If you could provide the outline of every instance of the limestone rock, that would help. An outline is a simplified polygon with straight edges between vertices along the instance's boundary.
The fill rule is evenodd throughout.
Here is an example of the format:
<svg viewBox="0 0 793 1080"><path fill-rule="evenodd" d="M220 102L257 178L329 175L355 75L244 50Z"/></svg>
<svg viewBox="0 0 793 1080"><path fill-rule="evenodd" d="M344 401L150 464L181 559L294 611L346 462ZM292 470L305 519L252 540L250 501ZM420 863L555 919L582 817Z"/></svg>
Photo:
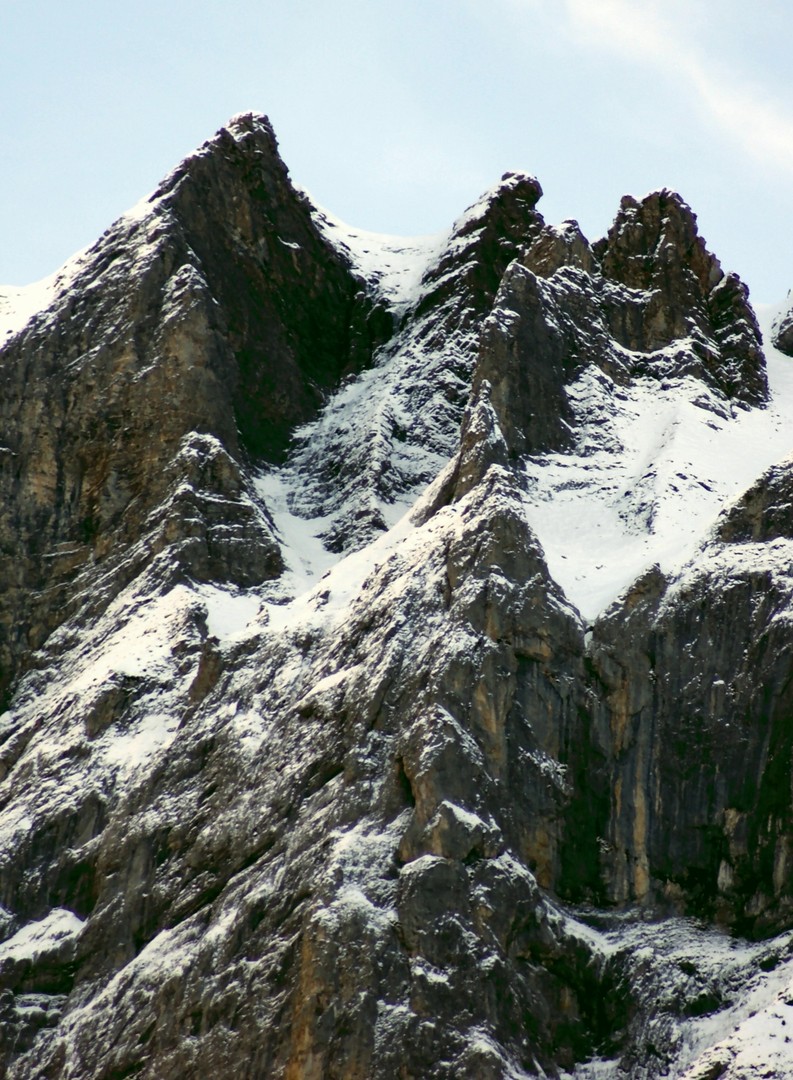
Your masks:
<svg viewBox="0 0 793 1080"><path fill-rule="evenodd" d="M697 229L695 215L679 195L666 189L648 195L640 202L626 195L607 237L593 245L605 278L645 297L631 319L625 319L625 303L620 304L610 319L615 336L630 348L648 352L666 348L675 340L689 338L701 364L703 376L730 398L753 406L766 400L768 391L758 326L744 285L733 275L724 275L718 260L707 249Z"/></svg>
<svg viewBox="0 0 793 1080"><path fill-rule="evenodd" d="M509 174L435 241L376 239L334 220L292 186L265 117L237 116L64 274L60 293L0 353L2 400L0 623L7 710L0 715L0 1059L9 1078L138 1076L150 1080L213 1076L313 1078L585 1076L587 1068L649 1080L732 1056L749 1001L768 1009L792 964L791 672L791 463L770 463L737 500L686 465L657 486L668 428L641 429L668 408L672 432L721 433L767 401L760 335L743 286L706 249L687 204L668 190L623 203L609 236L591 246L573 221L548 227L535 208L542 190L528 174ZM581 489L615 506L614 534L626 537L624 583L588 615L543 520ZM711 499L713 524L676 564L658 541L665 500L691 510L689 482ZM580 531L579 579L600 570L596 515ZM623 491L616 467L631 452L641 463Z"/></svg>

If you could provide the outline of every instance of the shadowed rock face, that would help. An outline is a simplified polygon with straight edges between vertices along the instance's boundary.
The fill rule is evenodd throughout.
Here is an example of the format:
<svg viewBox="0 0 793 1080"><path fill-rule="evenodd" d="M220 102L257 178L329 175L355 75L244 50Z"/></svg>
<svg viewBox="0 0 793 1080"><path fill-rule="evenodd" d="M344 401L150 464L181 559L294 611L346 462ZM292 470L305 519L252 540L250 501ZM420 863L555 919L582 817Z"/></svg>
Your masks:
<svg viewBox="0 0 793 1080"><path fill-rule="evenodd" d="M662 950L668 915L695 915L756 938L793 924L791 784L791 466L775 465L723 514L693 560L675 577L650 568L590 626L554 580L526 513L528 459L580 453L580 413L571 388L591 368L617 393L647 379L662 393L693 379L713 410L762 406L768 394L758 329L743 287L704 247L690 209L670 191L624 202L608 238L590 246L574 222L546 227L537 211L538 182L513 173L461 219L417 273L415 293L398 303L364 272L289 180L265 118L239 117L171 174L141 214L121 219L76 266L71 283L2 351L2 615L8 711L0 717L0 1051L8 1077L137 1077L436 1078L555 1076L598 1054L642 1079L668 1074L687 1050L680 1025L729 1001L739 982L783 960L779 943L754 951L745 971L709 960L696 939ZM360 552L301 585L318 534L332 550ZM385 534L385 512L410 495L412 517Z"/></svg>
<svg viewBox="0 0 793 1080"><path fill-rule="evenodd" d="M283 454L294 427L314 415L326 392L336 386L341 378L368 365L373 348L392 328L385 310L374 311L361 292L361 286L336 252L320 236L311 215L311 204L292 187L286 167L278 155L276 139L267 120L248 115L239 117L171 175L152 198L163 200L180 228L184 245L206 278L214 300L222 312L225 343L233 358L231 392L234 414L243 444L250 453L272 460Z"/></svg>
<svg viewBox="0 0 793 1080"><path fill-rule="evenodd" d="M665 903L759 936L789 923L791 916L788 866L790 837L790 690L791 668L789 631L774 615L790 603L789 583L762 565L765 554L757 550L756 559L717 575L691 570L671 593L658 573L635 587L630 599L631 611L615 611L595 625L590 652L595 691L602 703L592 713L598 757L610 763L584 798L586 806L600 807L603 842L597 884L606 900ZM711 553L724 564L730 557L723 549Z"/></svg>
<svg viewBox="0 0 793 1080"><path fill-rule="evenodd" d="M790 295L788 298L788 307L775 323L772 332L772 340L774 345L781 351L787 355L793 356L793 307L790 306Z"/></svg>

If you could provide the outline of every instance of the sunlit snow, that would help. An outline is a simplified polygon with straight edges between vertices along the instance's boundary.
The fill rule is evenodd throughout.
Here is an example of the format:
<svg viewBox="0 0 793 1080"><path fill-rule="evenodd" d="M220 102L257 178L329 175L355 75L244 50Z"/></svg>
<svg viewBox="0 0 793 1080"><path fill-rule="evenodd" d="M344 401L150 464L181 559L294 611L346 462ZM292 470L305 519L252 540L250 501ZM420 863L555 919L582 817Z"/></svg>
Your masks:
<svg viewBox="0 0 793 1080"><path fill-rule="evenodd" d="M25 959L34 960L40 955L54 951L66 941L75 937L81 932L84 924L73 912L62 908L53 908L43 919L29 923L24 926L0 945L0 965L9 960L18 961Z"/></svg>
<svg viewBox="0 0 793 1080"><path fill-rule="evenodd" d="M313 622L334 623L359 591L366 577L416 530L407 513L387 532L380 535L363 549L343 557L327 551L318 537L327 519L301 519L288 510L282 478L277 472L271 472L257 480L257 490L265 498L276 527L276 534L283 545L287 566L281 585L285 592L286 602L263 604L269 627L274 630L307 619Z"/></svg>
<svg viewBox="0 0 793 1080"><path fill-rule="evenodd" d="M654 563L671 575L681 568L707 536L719 514L769 467L793 452L793 361L770 346L768 328L776 310L769 307L759 312L764 325L771 400L766 409L735 408L691 377L661 387L655 379L635 379L630 386L617 386L598 368L590 365L567 391L578 422L579 442L574 452L539 455L527 461L525 512L544 549L549 570L587 622L591 622ZM273 519L287 565L286 573L261 604L261 612L272 631L296 622L333 622L353 599L367 575L410 536L409 497L388 508L391 528L362 550L343 557L328 551L321 538L331 522L330 516L304 517L294 508L301 505L300 477L285 469L273 469L257 478L256 487ZM205 587L197 589L207 606L210 632L222 639L244 632L260 616L260 594ZM334 406L342 408L346 399L358 405L367 392L366 379L343 388Z"/></svg>
<svg viewBox="0 0 793 1080"><path fill-rule="evenodd" d="M314 210L314 221L322 234L333 246L345 254L356 271L376 288L379 294L398 310L410 305L415 299L424 272L443 250L449 235L448 231L420 237L400 237L370 232L350 226L324 208ZM302 192L314 206L310 194Z"/></svg>
<svg viewBox="0 0 793 1080"><path fill-rule="evenodd" d="M209 635L223 641L233 638L242 633L258 615L260 608L260 598L256 592L218 587L211 585L196 585L195 591L205 604L206 610L207 631Z"/></svg>
<svg viewBox="0 0 793 1080"><path fill-rule="evenodd" d="M733 408L691 377L663 387L654 379L636 379L631 386L617 387L597 368L589 366L568 391L580 431L577 452L538 455L527 462L527 517L542 543L550 572L587 621L592 621L642 573L656 562L665 573L678 571L707 535L722 509L749 487L770 466L793 452L793 361L771 347L767 328L775 309L763 309L771 402L766 409Z"/></svg>
<svg viewBox="0 0 793 1080"><path fill-rule="evenodd" d="M67 289L77 273L84 264L84 260L87 249L83 249L68 259L58 270L37 282L23 286L10 286L0 285L0 348L29 323L33 316L49 307L58 294Z"/></svg>

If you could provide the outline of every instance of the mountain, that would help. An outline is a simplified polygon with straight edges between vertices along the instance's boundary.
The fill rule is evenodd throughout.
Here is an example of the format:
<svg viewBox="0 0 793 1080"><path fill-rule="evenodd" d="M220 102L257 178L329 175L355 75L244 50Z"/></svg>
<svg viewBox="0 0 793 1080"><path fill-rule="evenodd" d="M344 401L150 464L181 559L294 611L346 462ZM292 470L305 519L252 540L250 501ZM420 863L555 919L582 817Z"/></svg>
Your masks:
<svg viewBox="0 0 793 1080"><path fill-rule="evenodd" d="M590 244L575 222L544 223L537 179L510 172L440 236L410 240L368 234L340 223L291 182L266 117L238 115L94 244L41 286L1 291L0 510L0 1050L8 1078L424 1078L785 1077L793 1072L793 783L793 391L789 360L764 342L746 288L707 249L688 204L668 189L622 202L607 237ZM785 346L783 315L772 333Z"/></svg>

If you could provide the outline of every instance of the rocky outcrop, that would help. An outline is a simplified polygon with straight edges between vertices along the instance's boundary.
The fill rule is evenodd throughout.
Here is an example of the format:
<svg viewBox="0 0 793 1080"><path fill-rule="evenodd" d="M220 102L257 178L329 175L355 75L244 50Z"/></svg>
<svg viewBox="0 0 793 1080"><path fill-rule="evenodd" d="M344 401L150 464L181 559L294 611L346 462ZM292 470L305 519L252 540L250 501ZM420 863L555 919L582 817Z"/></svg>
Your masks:
<svg viewBox="0 0 793 1080"><path fill-rule="evenodd" d="M774 346L787 355L793 356L793 307L788 306L786 310L781 314L775 322L772 328L772 342ZM788 305L790 300L790 295L788 298Z"/></svg>
<svg viewBox="0 0 793 1080"><path fill-rule="evenodd" d="M537 212L538 182L511 173L434 245L364 241L384 262L368 272L355 237L292 189L267 121L238 117L166 180L142 214L122 219L74 270L72 285L1 353L7 438L3 520L7 710L0 718L0 1052L8 1077L389 1077L555 1077L597 1056L643 1080L688 1064L699 1018L734 1004L740 983L789 962L782 943L735 947L672 916L694 916L755 939L792 926L790 464L775 465L725 511L681 572L647 567L597 619L586 620L555 578L527 511L533 499L529 470L561 463L574 487L597 436L618 456L624 449L606 421L636 385L723 422L768 400L758 329L743 288L704 247L689 207L669 191L624 202L609 237L590 246L574 222L547 227ZM649 536L653 520L626 491L622 515Z"/></svg>
<svg viewBox="0 0 793 1080"><path fill-rule="evenodd" d="M587 651L591 712L578 768L586 771L586 780L574 785L573 820L589 822L589 835L597 834L599 850L591 878L572 880L564 868L561 888L574 898L610 903L639 902L703 916L755 937L788 926L791 920L790 869L790 632L787 614L791 605L789 492L792 467L787 462L769 470L721 519L714 535L673 583L655 567L595 624ZM563 865L582 866L578 851L582 829L571 835L571 856L563 856Z"/></svg>
<svg viewBox="0 0 793 1080"><path fill-rule="evenodd" d="M577 720L561 758L558 746L552 756L572 779L560 842L542 882L572 900L611 903L637 902L708 915L755 934L781 927L790 919L787 862L791 837L787 785L775 772L787 758L787 627L776 614L789 606L788 576L772 571L779 559L762 546L789 534L790 465L774 467L725 517L718 531L722 541L755 543L752 553L733 566L724 547L710 547L672 594L657 566L636 582L617 606L595 624L586 654L587 694L576 698ZM597 364L617 386L651 372L656 350L670 346L678 377L694 374L722 394L765 398L766 386L756 322L739 287L743 312L734 319L733 347L742 338L751 346L743 353L721 349L718 327L709 321L710 353L719 363L700 367L691 328L716 306L715 294L727 281L695 232L693 215L678 197L664 191L638 204L626 198L608 240L589 249L574 223L543 231L525 257L505 274L493 311L485 323L456 473L456 497L461 497L493 469L540 452L570 450L577 437L566 389L585 364ZM630 308L608 279L632 291L630 300L649 322L631 342L624 337ZM549 729L562 732L570 725L556 709ZM661 295L669 310L660 323L653 314ZM565 680L581 687L581 674ZM672 370L661 356L666 379Z"/></svg>
<svg viewBox="0 0 793 1080"><path fill-rule="evenodd" d="M473 378L472 401L477 400L485 383L511 458L572 448L575 440L567 389L581 371L593 363L618 385L642 375L662 380L692 376L712 387L723 398L746 406L764 403L768 393L759 327L748 302L746 289L734 275L725 276L697 233L695 217L678 195L663 190L638 202L626 196L607 238L590 247L574 221L542 229L502 278L493 310L483 325L478 364Z"/></svg>
<svg viewBox="0 0 793 1080"><path fill-rule="evenodd" d="M272 460L283 454L294 427L314 415L325 394L344 377L368 365L373 350L392 330L388 314L369 303L349 268L319 232L312 218L312 204L292 187L268 119L248 114L239 117L171 174L152 198L165 204L182 232L181 239L206 279L212 296L223 313L226 344L233 358L231 385L234 414L243 444L252 454Z"/></svg>
<svg viewBox="0 0 793 1080"><path fill-rule="evenodd" d="M630 291L617 294L617 303L610 307L608 321L614 337L629 349L650 353L667 348L675 341L687 338L698 362L694 371L730 398L753 406L766 400L768 390L759 331L746 288L734 274L724 274L717 259L707 249L696 228L696 217L679 195L665 189L646 197L640 202L626 195L607 237L594 245L605 279Z"/></svg>
<svg viewBox="0 0 793 1080"><path fill-rule="evenodd" d="M605 899L658 904L716 920L755 936L786 926L791 916L788 861L791 836L789 785L789 632L776 614L790 603L789 583L769 569L769 553L755 549L753 561L731 566L727 552L711 553L720 573L692 568L670 595L661 577L638 586L631 595L631 611L616 610L594 628L591 655L592 669L603 705L594 710L593 721L600 758L611 763L583 800L588 807L600 806L602 846L599 883Z"/></svg>

